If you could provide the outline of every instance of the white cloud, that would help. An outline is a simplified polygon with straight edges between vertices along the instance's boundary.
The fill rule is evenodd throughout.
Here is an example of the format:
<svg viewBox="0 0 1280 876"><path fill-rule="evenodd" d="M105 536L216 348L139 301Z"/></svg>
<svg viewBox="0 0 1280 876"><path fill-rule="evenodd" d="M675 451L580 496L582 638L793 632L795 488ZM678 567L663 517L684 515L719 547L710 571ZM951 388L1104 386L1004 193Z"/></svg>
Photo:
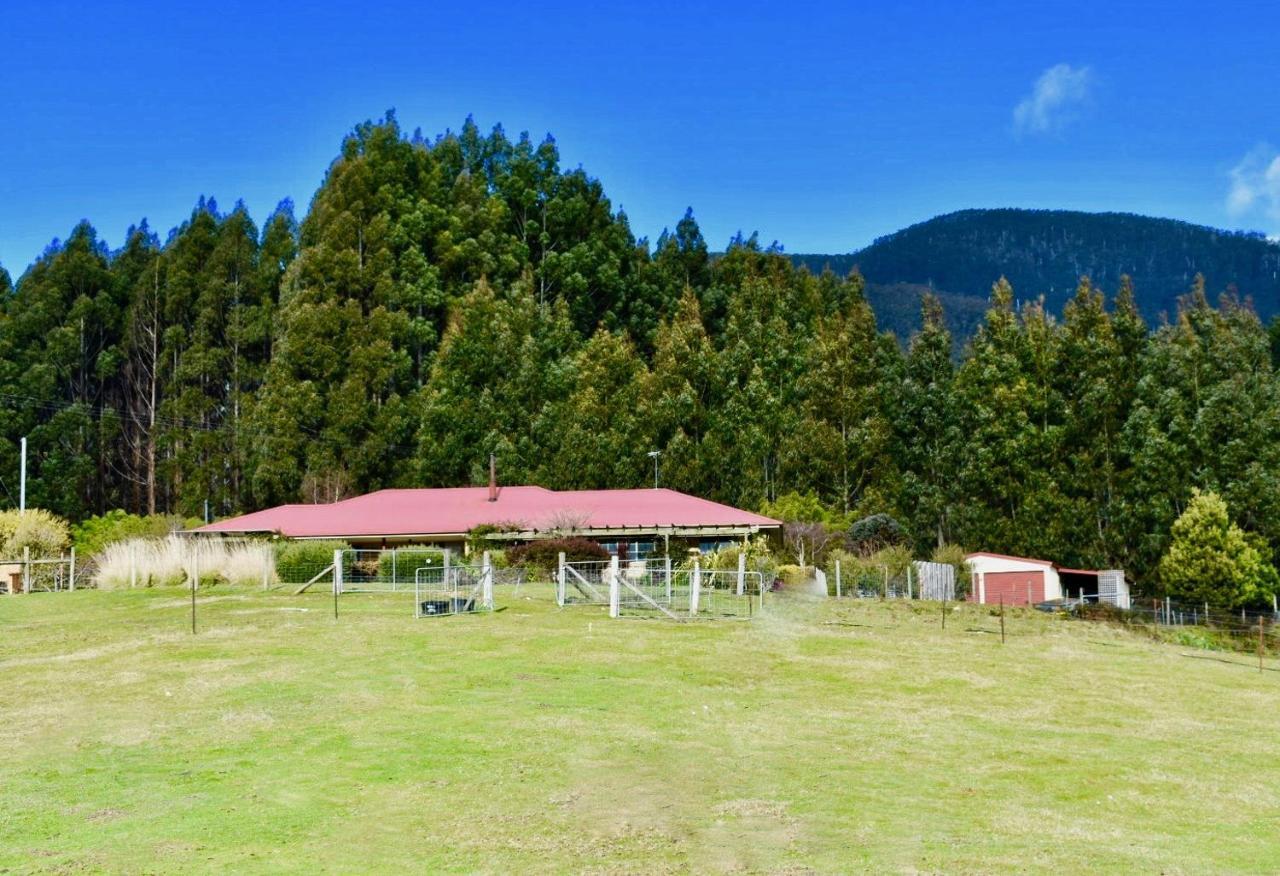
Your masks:
<svg viewBox="0 0 1280 876"><path fill-rule="evenodd" d="M1013 113L1014 129L1019 134L1040 134L1052 132L1060 129L1076 117L1080 108L1088 101L1094 78L1091 67L1074 67L1064 62L1046 69L1036 81L1030 94L1015 107Z"/></svg>
<svg viewBox="0 0 1280 876"><path fill-rule="evenodd" d="M1274 232L1280 224L1280 151L1265 143L1252 148L1229 172L1230 184L1226 200L1226 208L1229 215L1237 221L1252 219L1266 221Z"/></svg>

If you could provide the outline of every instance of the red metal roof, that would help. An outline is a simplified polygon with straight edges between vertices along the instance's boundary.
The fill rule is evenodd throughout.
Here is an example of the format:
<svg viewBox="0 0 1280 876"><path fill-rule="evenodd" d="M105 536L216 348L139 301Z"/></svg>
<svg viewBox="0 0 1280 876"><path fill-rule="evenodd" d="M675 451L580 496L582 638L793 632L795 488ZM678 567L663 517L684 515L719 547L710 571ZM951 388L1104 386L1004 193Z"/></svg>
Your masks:
<svg viewBox="0 0 1280 876"><path fill-rule="evenodd" d="M509 525L512 529L545 531L570 525L577 529L699 527L775 527L781 522L756 514L668 489L556 491L536 486L510 486L500 488L497 501L488 502L488 488L387 489L325 505L283 505L213 523L194 531L210 533L271 532L290 537L361 537L458 534L486 524Z"/></svg>

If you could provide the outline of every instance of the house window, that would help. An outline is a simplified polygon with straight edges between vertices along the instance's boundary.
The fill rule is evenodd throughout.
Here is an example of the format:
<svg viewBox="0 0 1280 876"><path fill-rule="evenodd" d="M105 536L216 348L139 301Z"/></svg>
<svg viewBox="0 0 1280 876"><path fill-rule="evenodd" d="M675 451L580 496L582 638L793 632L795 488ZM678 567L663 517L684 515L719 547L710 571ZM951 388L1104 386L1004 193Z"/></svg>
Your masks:
<svg viewBox="0 0 1280 876"><path fill-rule="evenodd" d="M655 552L655 541L609 541L599 543L607 552L618 557L620 561L626 562L646 559Z"/></svg>

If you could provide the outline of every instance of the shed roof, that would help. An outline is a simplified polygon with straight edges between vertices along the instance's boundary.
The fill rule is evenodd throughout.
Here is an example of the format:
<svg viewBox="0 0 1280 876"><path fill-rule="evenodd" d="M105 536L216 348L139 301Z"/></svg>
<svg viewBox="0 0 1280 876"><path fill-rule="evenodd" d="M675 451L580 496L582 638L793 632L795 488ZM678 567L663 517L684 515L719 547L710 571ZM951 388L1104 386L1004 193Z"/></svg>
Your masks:
<svg viewBox="0 0 1280 876"><path fill-rule="evenodd" d="M978 557L986 557L1023 562L1053 567L1055 564L1047 560L983 551L968 553L966 559Z"/></svg>
<svg viewBox="0 0 1280 876"><path fill-rule="evenodd" d="M984 551L968 553L966 559L977 557L988 557L1042 565L1056 569L1059 573L1090 575L1098 575L1098 570L1071 569L1059 566L1051 561L1035 558L1016 556Z"/></svg>
<svg viewBox="0 0 1280 876"><path fill-rule="evenodd" d="M409 489L387 489L325 505L283 505L206 525L194 531L204 533L276 533L290 537L361 537L462 534L482 525L509 526L512 530L542 531L569 526L582 530L740 527L763 528L780 526L780 521L669 489L556 491L537 486L508 486L499 488L497 501L489 501L488 487Z"/></svg>

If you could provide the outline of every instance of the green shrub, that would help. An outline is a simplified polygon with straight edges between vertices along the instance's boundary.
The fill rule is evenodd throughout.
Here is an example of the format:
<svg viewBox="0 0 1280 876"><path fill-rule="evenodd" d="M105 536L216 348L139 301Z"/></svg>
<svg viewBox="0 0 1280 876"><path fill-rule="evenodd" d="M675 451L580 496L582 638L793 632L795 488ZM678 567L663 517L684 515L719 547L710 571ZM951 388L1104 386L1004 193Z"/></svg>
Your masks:
<svg viewBox="0 0 1280 876"><path fill-rule="evenodd" d="M905 576L910 568L913 561L913 555L911 549L905 545L899 544L885 547L877 551L866 559L869 564L886 568L891 577Z"/></svg>
<svg viewBox="0 0 1280 876"><path fill-rule="evenodd" d="M395 579L401 581L413 581L417 569L422 567L443 568L444 554L443 549L420 546L410 546L396 549L394 556L391 551L383 551L378 558L377 570L379 579L392 580L394 571ZM458 562L456 556L452 562Z"/></svg>
<svg viewBox="0 0 1280 876"><path fill-rule="evenodd" d="M335 550L348 550L351 546L345 542L337 540L283 540L275 544L277 576L281 582L288 584L301 584L308 581L321 571L332 564ZM348 553L344 558L344 575L350 575L354 566L354 557Z"/></svg>
<svg viewBox="0 0 1280 876"><path fill-rule="evenodd" d="M792 564L786 564L777 566L776 571L777 577L781 579L786 587L797 587L802 586L809 580L810 574L807 567L803 567Z"/></svg>
<svg viewBox="0 0 1280 876"><path fill-rule="evenodd" d="M25 547L33 558L48 558L61 556L69 544L69 529L66 521L47 511L30 508L23 515L17 510L0 511L0 559L17 559L23 556Z"/></svg>
<svg viewBox="0 0 1280 876"><path fill-rule="evenodd" d="M1207 603L1216 607L1228 608L1269 603L1277 583L1277 574L1262 551L1238 525L1231 520L1224 500L1214 492L1202 492L1193 488L1192 497L1185 510L1172 525L1170 545L1158 565L1159 575L1169 594L1177 599L1195 604Z"/></svg>
<svg viewBox="0 0 1280 876"><path fill-rule="evenodd" d="M746 570L750 572L762 572L767 585L774 577L778 564L777 558L771 550L766 536L761 535L748 541L746 547ZM736 544L702 554L698 557L700 567L705 570L736 571L738 567L738 557L743 551L742 544ZM681 564L684 568L692 568L692 558Z"/></svg>
<svg viewBox="0 0 1280 876"><path fill-rule="evenodd" d="M907 539L906 533L900 524L891 516L881 513L862 518L854 523L849 529L849 539L855 551L864 556L869 555L888 547L905 543Z"/></svg>
<svg viewBox="0 0 1280 876"><path fill-rule="evenodd" d="M176 515L159 515L139 516L120 509L114 509L102 515L88 518L71 529L71 536L78 553L86 558L98 555L106 545L134 538L148 538L165 536L172 532L186 528L187 521Z"/></svg>
<svg viewBox="0 0 1280 876"><path fill-rule="evenodd" d="M840 563L840 579L843 592L847 594L853 589L860 565L861 559L855 555L843 549L837 548L827 554L824 570L828 579L828 591L830 595L835 595L836 583L836 561Z"/></svg>
<svg viewBox="0 0 1280 876"><path fill-rule="evenodd" d="M508 549L505 557L511 564L531 568L550 573L557 569L559 553L563 552L568 562L597 560L606 561L610 559L609 553L597 543L589 539L581 537L562 538L534 541Z"/></svg>

